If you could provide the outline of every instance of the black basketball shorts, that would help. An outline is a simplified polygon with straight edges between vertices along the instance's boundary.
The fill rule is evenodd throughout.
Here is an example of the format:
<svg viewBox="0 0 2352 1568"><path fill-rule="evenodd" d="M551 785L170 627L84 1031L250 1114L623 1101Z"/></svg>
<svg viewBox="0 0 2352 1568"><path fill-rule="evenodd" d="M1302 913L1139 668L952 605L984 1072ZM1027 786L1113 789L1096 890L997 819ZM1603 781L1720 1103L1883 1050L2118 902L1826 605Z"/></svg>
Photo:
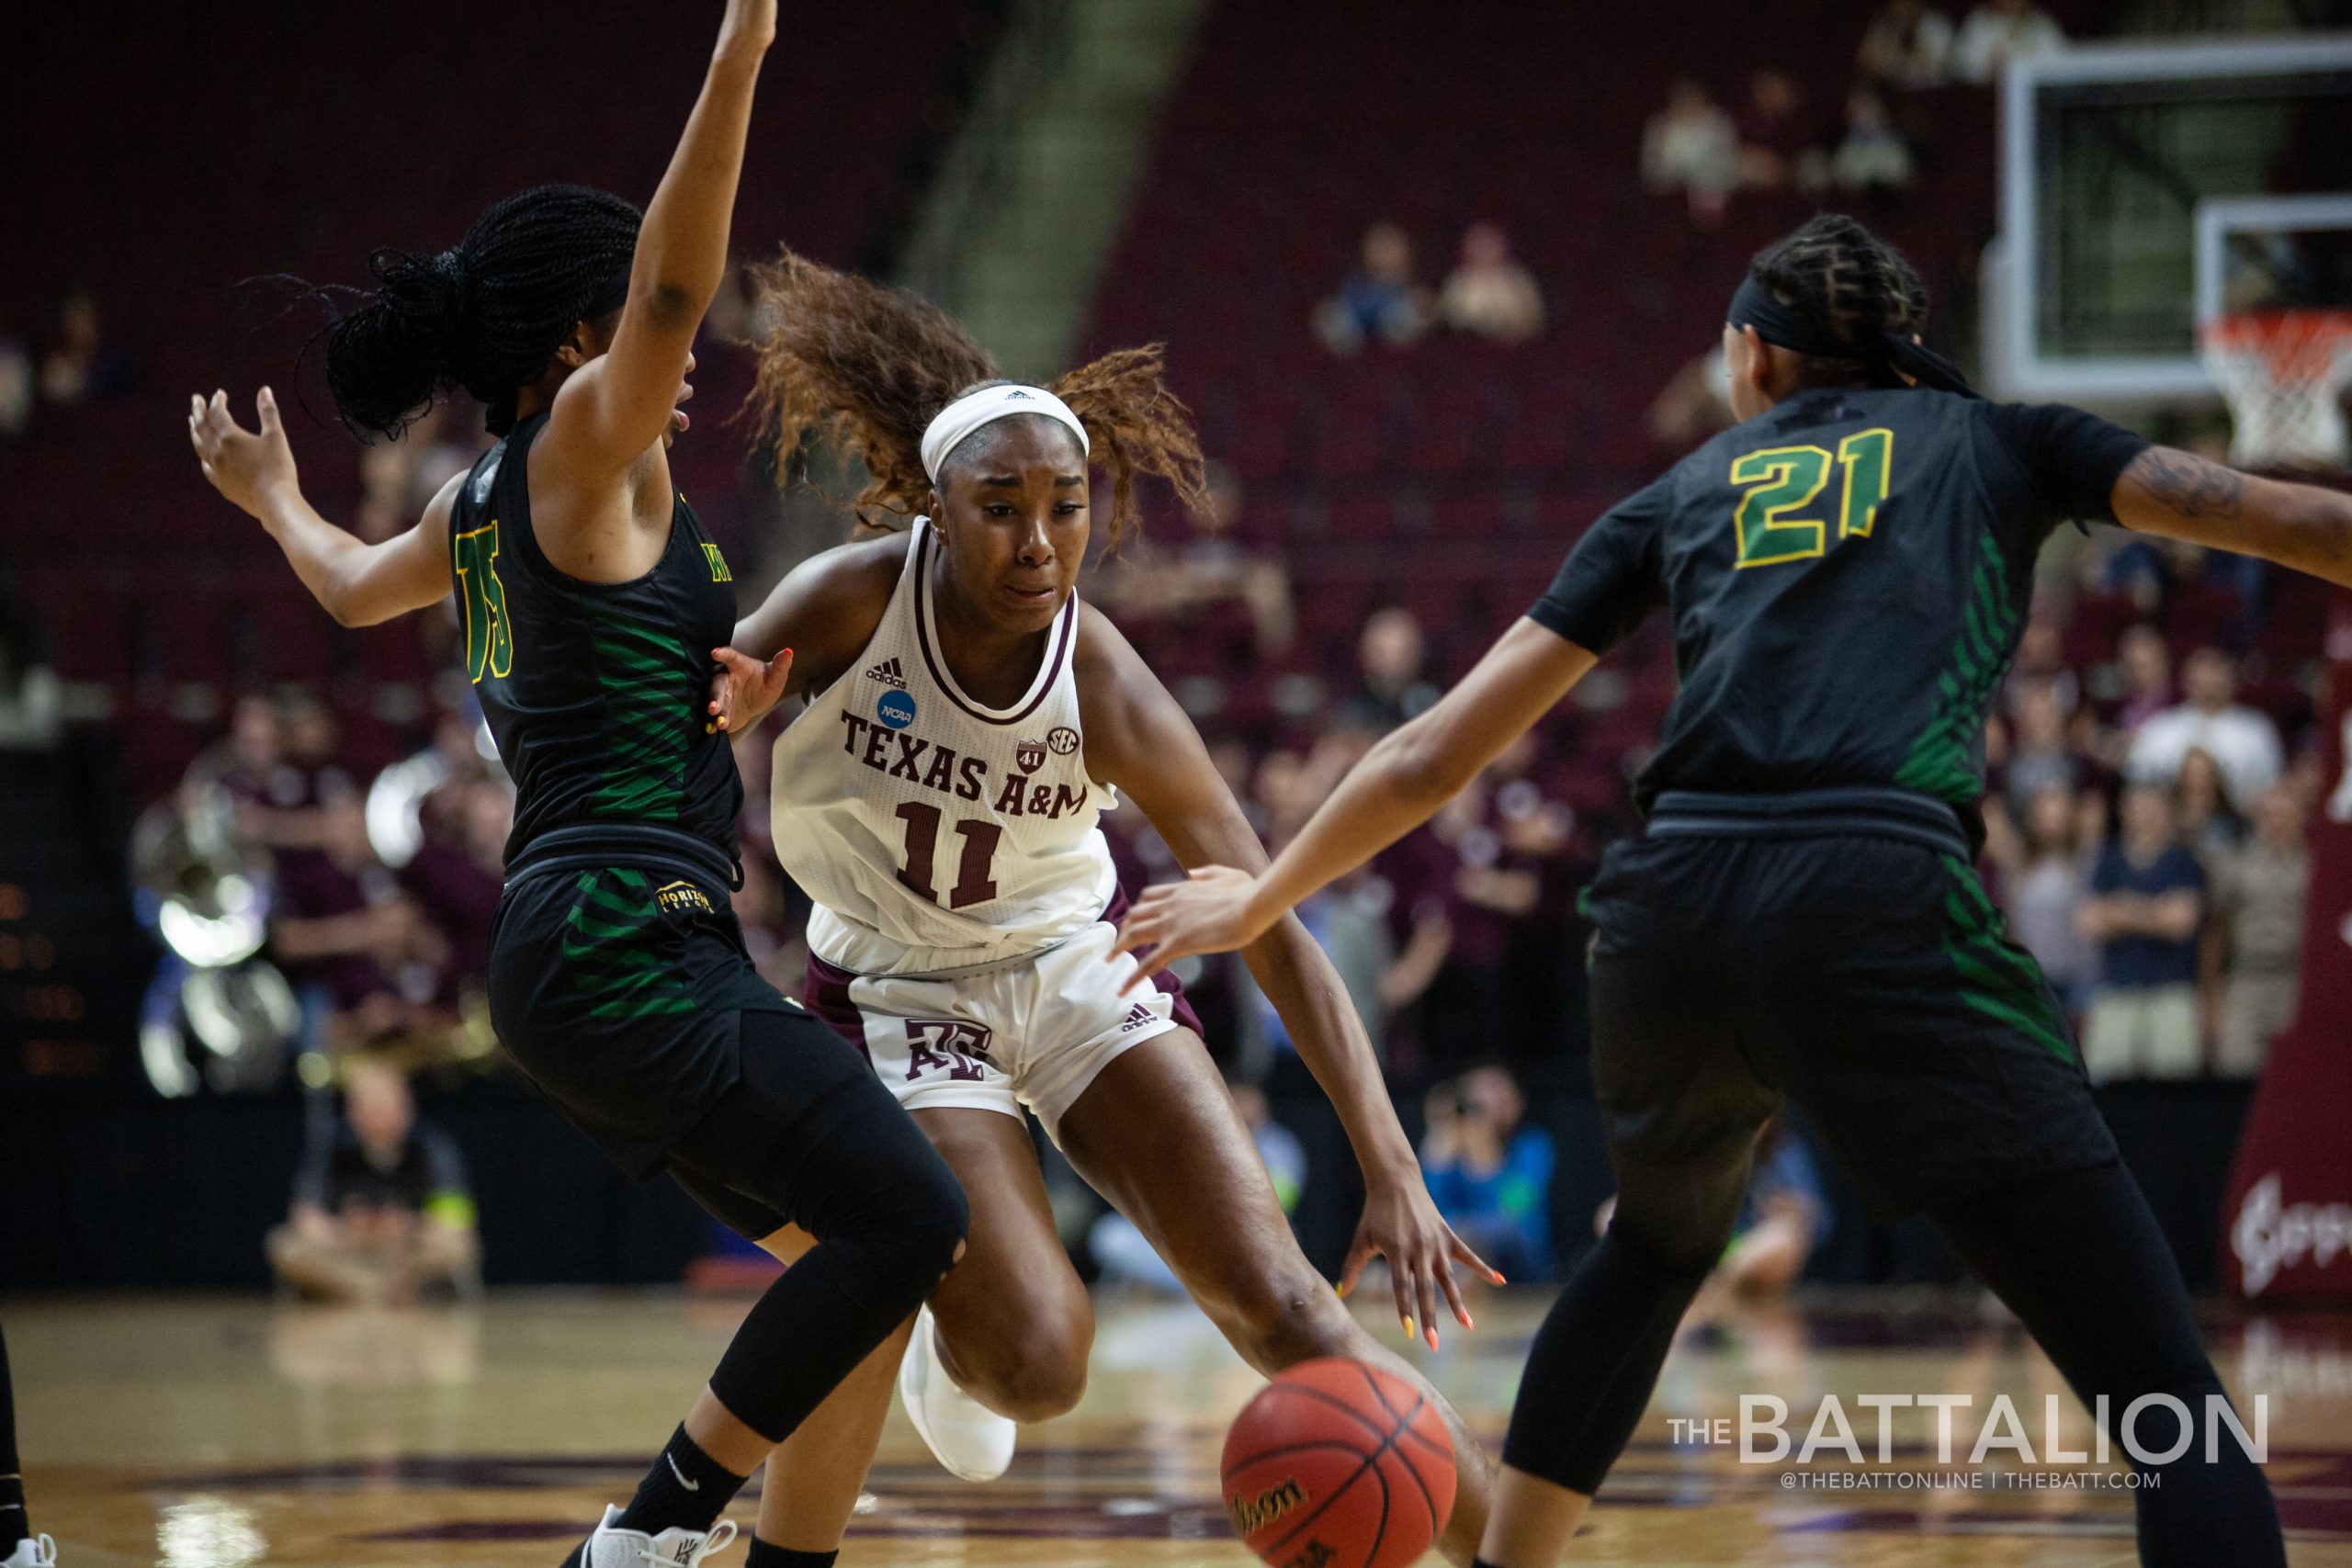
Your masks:
<svg viewBox="0 0 2352 1568"><path fill-rule="evenodd" d="M1614 846L1590 892L1593 1074L1614 1155L1624 1163L1672 1161L1678 1150L1715 1146L1788 1099L1803 1108L1835 1156L1878 1206L1899 1212L2118 1157L2095 1104L2065 1019L2033 958L2008 938L2002 917L1961 854L1903 838L1854 832L1816 838L1657 835Z"/></svg>

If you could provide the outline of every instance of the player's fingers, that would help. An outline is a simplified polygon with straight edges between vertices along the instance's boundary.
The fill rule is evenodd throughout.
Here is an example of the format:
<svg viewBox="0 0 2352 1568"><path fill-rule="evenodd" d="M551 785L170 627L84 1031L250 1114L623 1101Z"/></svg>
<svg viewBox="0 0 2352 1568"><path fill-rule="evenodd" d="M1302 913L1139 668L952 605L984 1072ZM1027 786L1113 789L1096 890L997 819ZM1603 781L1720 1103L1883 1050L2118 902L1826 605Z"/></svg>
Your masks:
<svg viewBox="0 0 2352 1568"><path fill-rule="evenodd" d="M1453 1260L1472 1269L1497 1286L1507 1282L1501 1273L1491 1267L1465 1242L1449 1231L1451 1257Z"/></svg>
<svg viewBox="0 0 2352 1568"><path fill-rule="evenodd" d="M1466 1329L1475 1329L1475 1324L1465 1303L1451 1260L1441 1258L1432 1270L1435 1278L1456 1320Z"/></svg>
<svg viewBox="0 0 2352 1568"><path fill-rule="evenodd" d="M1347 1257L1336 1284L1336 1293L1342 1299L1346 1298L1358 1282L1363 1270L1374 1254L1374 1248L1360 1237L1355 1242Z"/></svg>
<svg viewBox="0 0 2352 1568"><path fill-rule="evenodd" d="M1439 1291L1433 1277L1434 1270L1424 1265L1416 1269L1416 1281L1424 1340L1433 1351L1440 1348L1439 1324L1440 1316Z"/></svg>
<svg viewBox="0 0 2352 1568"><path fill-rule="evenodd" d="M1418 1333L1412 1283L1406 1263L1396 1255L1390 1254L1385 1258L1396 1310L1408 1337L1414 1337Z"/></svg>
<svg viewBox="0 0 2352 1568"><path fill-rule="evenodd" d="M256 398L257 419L262 434L274 436L280 433L279 412L272 389L266 385L259 389Z"/></svg>
<svg viewBox="0 0 2352 1568"><path fill-rule="evenodd" d="M774 685L780 690L788 680L795 656L793 649L787 648L781 650L768 664L767 671Z"/></svg>
<svg viewBox="0 0 2352 1568"><path fill-rule="evenodd" d="M1122 954L1133 953L1158 940L1158 922L1154 913L1144 901L1139 903L1118 927L1109 956L1114 959Z"/></svg>

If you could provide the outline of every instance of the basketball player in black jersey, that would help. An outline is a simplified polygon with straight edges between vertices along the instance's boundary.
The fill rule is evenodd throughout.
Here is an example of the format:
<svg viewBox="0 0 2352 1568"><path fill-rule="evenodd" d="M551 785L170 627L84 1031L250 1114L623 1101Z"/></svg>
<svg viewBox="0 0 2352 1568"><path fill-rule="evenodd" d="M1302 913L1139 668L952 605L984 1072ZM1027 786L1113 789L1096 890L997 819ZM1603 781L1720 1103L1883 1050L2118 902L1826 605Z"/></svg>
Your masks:
<svg viewBox="0 0 2352 1568"><path fill-rule="evenodd" d="M488 979L501 1042L566 1114L634 1176L665 1169L722 1218L747 1199L818 1239L753 1307L690 1412L625 1509L614 1508L572 1559L592 1568L692 1567L733 1536L718 1516L749 1474L922 1302L960 1250L967 1210L953 1175L851 1046L757 976L729 910L741 788L726 738L700 716L704 692L736 617L729 571L671 479L666 448L685 429L692 340L720 282L755 80L776 24L774 0L730 0L704 88L648 211L579 187L543 186L494 206L453 250L429 256L378 251L375 290L328 332L326 372L343 418L356 433L397 433L442 391L460 384L486 405L497 446L436 496L415 529L371 546L326 523L303 499L272 393L260 391L258 432L238 426L221 392L191 407L190 432L208 479L264 525L323 606L346 625L372 624L457 596L468 669L519 797ZM752 1568L802 1568L805 1559L754 1542Z"/></svg>
<svg viewBox="0 0 2352 1568"><path fill-rule="evenodd" d="M2194 1413L2198 1439L2136 1489L2141 1560L2154 1568L2281 1568L2284 1546L2265 1478L2225 1429L2210 1461L2204 1438L2222 1390L2199 1339L2177 1266L2096 1110L2060 1009L1976 879L1984 716L2017 650L2038 547L2062 520L2097 518L2352 582L2352 497L2240 475L2063 407L1993 406L1918 343L1925 293L1904 258L1848 218L1821 217L1758 255L1735 298L1724 335L1738 423L1591 526L1547 593L1442 702L1380 743L1262 874L1216 868L1143 898L1121 937L1159 963L1249 941L1290 906L1432 815L1657 606L1671 615L1682 685L1637 791L1648 832L1612 848L1591 891L1593 1068L1620 1191L1610 1230L1571 1278L1535 1338L1480 1560L1495 1568L1551 1568L1635 1426L1685 1307L1732 1234L1757 1134L1784 1098L1802 1105L1854 1178L1883 1204L1923 1210L2031 1331L2081 1398L2118 1418L2140 1397L2170 1395ZM2159 1404L2135 1423L2143 1453L2171 1449L2178 1422Z"/></svg>

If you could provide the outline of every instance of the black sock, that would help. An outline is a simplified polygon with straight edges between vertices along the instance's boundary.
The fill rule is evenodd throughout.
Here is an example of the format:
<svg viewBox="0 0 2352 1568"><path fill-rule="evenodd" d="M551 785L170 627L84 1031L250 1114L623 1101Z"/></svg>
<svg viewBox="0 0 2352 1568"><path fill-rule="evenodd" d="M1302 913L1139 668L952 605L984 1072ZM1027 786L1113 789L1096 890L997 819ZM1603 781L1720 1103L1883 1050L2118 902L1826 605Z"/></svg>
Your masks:
<svg viewBox="0 0 2352 1568"><path fill-rule="evenodd" d="M707 1532L748 1478L725 1470L694 1442L682 1424L651 1466L616 1524L617 1528L651 1535L672 1528Z"/></svg>
<svg viewBox="0 0 2352 1568"><path fill-rule="evenodd" d="M839 1555L838 1549L822 1551L796 1551L769 1543L755 1537L750 1541L745 1568L834 1568Z"/></svg>

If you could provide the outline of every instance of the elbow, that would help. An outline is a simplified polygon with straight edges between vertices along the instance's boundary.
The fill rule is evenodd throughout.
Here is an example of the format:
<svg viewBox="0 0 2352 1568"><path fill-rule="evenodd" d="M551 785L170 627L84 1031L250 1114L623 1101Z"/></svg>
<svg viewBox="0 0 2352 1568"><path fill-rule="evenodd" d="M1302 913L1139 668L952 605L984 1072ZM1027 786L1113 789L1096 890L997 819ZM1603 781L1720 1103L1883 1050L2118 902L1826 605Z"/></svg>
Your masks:
<svg viewBox="0 0 2352 1568"><path fill-rule="evenodd" d="M1378 751L1382 767L1394 791L1411 804L1432 808L1451 799L1464 784L1460 761L1428 725L1414 720L1380 741Z"/></svg>
<svg viewBox="0 0 2352 1568"><path fill-rule="evenodd" d="M2352 588L2352 498L2332 491L2319 491L2321 514L2313 524L2315 534L2323 542L2324 563L2319 574L2339 586Z"/></svg>
<svg viewBox="0 0 2352 1568"><path fill-rule="evenodd" d="M647 288L641 298L640 311L648 324L665 333L687 330L698 325L716 290L716 282L708 288L700 288L682 280L662 279Z"/></svg>

